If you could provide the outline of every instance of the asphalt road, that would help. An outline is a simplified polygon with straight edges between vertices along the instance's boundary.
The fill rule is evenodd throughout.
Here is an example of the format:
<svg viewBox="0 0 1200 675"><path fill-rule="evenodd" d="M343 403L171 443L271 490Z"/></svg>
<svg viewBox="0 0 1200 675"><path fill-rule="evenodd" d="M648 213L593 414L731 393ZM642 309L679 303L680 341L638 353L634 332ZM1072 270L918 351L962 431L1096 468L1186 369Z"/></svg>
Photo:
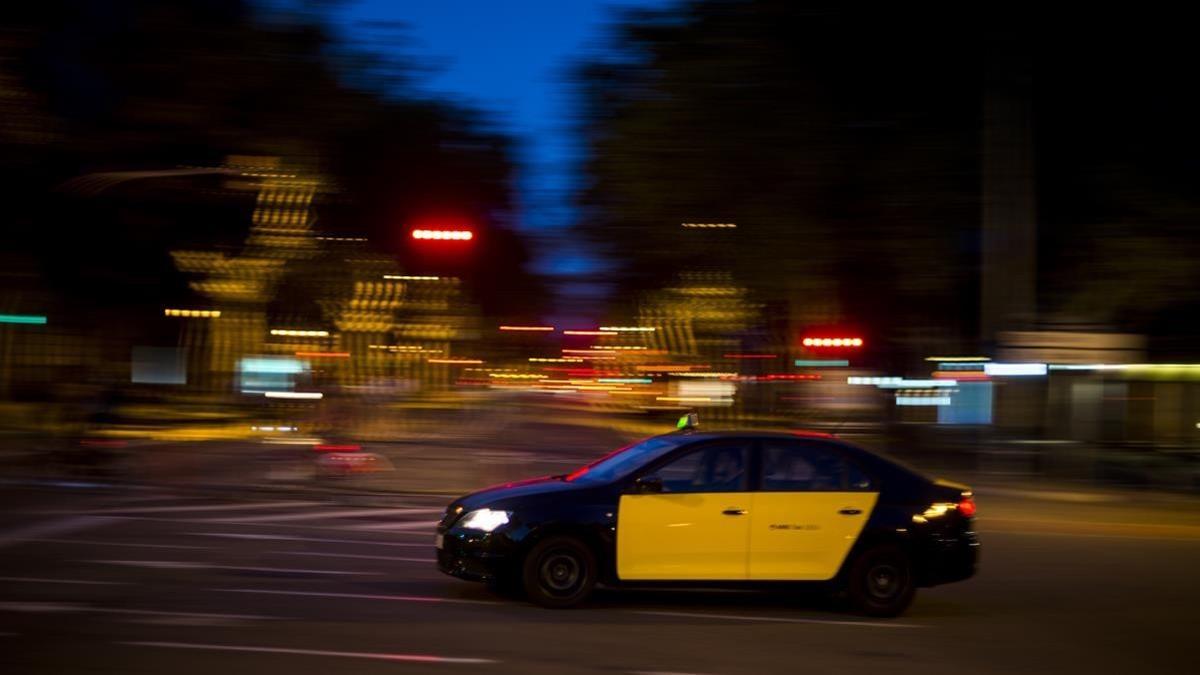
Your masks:
<svg viewBox="0 0 1200 675"><path fill-rule="evenodd" d="M433 566L432 530L445 499L426 495L365 499L291 496L274 499L187 495L155 489L94 489L8 486L0 495L0 673L406 673L645 673L903 672L924 673L1101 672L1121 673L1194 672L1200 529L1176 517L1194 501L1143 505L1075 503L1069 496L1036 502L1017 495L979 497L985 563L979 576L967 582L921 591L908 615L892 620L870 620L839 612L821 599L788 593L604 591L582 610L554 611L491 595L484 587L443 576Z"/></svg>

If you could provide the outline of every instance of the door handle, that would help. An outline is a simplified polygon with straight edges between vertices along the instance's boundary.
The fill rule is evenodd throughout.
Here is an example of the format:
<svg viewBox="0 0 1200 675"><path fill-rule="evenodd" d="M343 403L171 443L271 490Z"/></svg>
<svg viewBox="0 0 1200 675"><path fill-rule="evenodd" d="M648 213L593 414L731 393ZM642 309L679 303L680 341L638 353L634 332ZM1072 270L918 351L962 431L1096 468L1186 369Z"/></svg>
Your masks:
<svg viewBox="0 0 1200 675"><path fill-rule="evenodd" d="M723 515L734 516L738 516L745 515L748 511L745 509L735 508L731 507L726 509L722 511Z"/></svg>
<svg viewBox="0 0 1200 675"><path fill-rule="evenodd" d="M858 515L862 513L862 510L853 508L843 508L837 512L842 515L852 516L853 515Z"/></svg>

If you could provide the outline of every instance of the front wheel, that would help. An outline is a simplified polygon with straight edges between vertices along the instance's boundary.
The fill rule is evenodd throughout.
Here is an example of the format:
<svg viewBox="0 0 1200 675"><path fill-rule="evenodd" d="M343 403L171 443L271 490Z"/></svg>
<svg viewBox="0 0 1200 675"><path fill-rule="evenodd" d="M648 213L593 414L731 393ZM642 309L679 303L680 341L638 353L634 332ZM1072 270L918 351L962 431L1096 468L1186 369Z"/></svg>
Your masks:
<svg viewBox="0 0 1200 675"><path fill-rule="evenodd" d="M879 617L890 617L900 615L910 604L915 594L915 586L910 559L904 551L895 546L881 546L866 550L857 557L849 572L846 589L850 599L857 609L867 615Z"/></svg>
<svg viewBox="0 0 1200 675"><path fill-rule="evenodd" d="M550 608L568 608L578 605L588 598L593 590L597 579L597 566L595 556L587 545L573 537L552 537L535 545L526 556L523 567L523 581L527 597L536 604Z"/></svg>

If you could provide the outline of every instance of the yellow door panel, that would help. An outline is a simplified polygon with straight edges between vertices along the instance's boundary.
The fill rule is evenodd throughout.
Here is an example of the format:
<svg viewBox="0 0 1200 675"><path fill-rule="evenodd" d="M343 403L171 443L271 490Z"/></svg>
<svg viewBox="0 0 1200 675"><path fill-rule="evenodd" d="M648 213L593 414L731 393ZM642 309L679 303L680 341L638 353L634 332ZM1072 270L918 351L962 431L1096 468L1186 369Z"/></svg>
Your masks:
<svg viewBox="0 0 1200 675"><path fill-rule="evenodd" d="M622 580L743 580L747 578L747 551L751 517L750 512L751 492L726 493L639 494L621 496L617 521L617 575ZM725 515L725 510L745 510L744 515Z"/></svg>
<svg viewBox="0 0 1200 675"><path fill-rule="evenodd" d="M878 494L870 492L754 492L750 512L749 580L828 580L836 574L847 554L861 532L877 500Z"/></svg>

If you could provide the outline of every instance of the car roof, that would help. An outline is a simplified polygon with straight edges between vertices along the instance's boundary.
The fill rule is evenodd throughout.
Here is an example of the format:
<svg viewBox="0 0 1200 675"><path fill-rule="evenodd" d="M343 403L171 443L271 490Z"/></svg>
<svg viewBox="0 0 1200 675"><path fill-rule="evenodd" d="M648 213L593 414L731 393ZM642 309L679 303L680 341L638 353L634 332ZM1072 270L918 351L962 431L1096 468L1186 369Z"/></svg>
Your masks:
<svg viewBox="0 0 1200 675"><path fill-rule="evenodd" d="M822 440L837 444L857 457L887 470L904 473L923 481L929 480L922 472L891 456L865 448L859 445L825 432L799 429L795 430L725 430L703 431L696 429L685 429L661 435L667 437L687 438L687 442L700 442L725 438L743 438L762 439L766 438Z"/></svg>
<svg viewBox="0 0 1200 675"><path fill-rule="evenodd" d="M724 438L744 438L748 437L761 438L816 438L832 440L841 440L832 434L818 431L797 429L785 431L781 430L726 430L704 431L692 429L672 432L662 436L684 436L696 440L706 440Z"/></svg>

